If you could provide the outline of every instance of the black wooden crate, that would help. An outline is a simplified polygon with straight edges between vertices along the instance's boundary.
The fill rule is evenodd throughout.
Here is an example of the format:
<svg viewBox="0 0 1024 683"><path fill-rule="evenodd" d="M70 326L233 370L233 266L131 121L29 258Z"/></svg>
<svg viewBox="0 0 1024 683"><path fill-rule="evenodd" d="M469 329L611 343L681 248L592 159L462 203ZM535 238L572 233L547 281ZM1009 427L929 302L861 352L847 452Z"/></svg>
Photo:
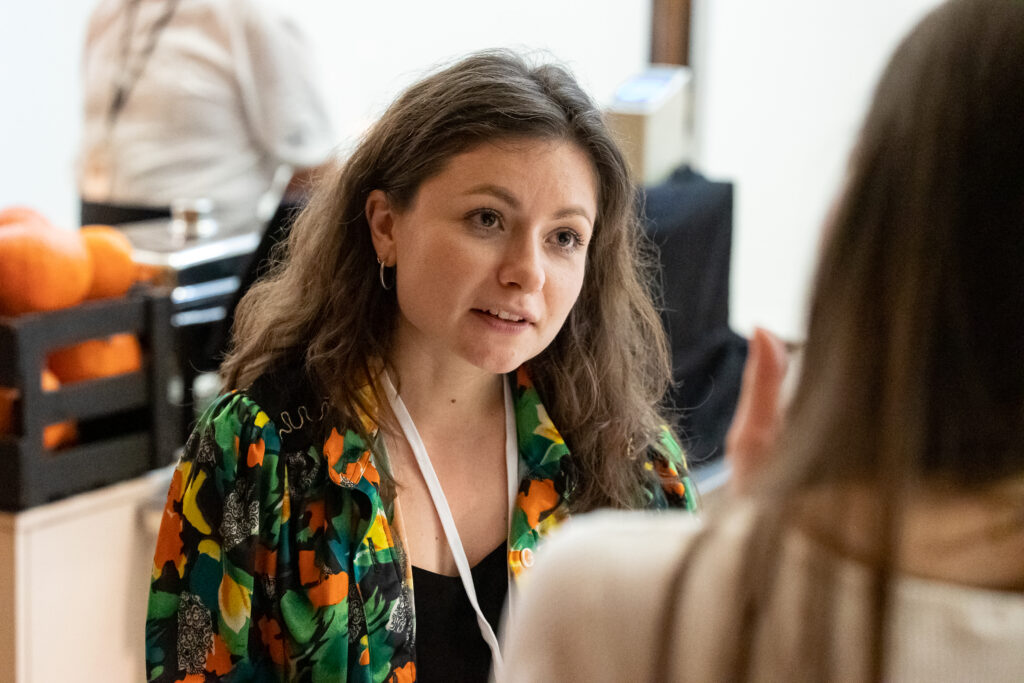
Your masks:
<svg viewBox="0 0 1024 683"><path fill-rule="evenodd" d="M168 290L141 287L118 299L90 301L69 309L0 319L0 386L15 387L21 392L13 414L17 435L0 437L0 510L21 510L136 476L174 461L181 437L182 409L168 400L168 385L178 372L170 319L171 305ZM44 392L39 381L48 353L62 346L124 332L138 334L144 354L140 371L100 379L69 383L52 392ZM80 444L53 451L43 447L43 430L46 425L71 419L80 423Z"/></svg>

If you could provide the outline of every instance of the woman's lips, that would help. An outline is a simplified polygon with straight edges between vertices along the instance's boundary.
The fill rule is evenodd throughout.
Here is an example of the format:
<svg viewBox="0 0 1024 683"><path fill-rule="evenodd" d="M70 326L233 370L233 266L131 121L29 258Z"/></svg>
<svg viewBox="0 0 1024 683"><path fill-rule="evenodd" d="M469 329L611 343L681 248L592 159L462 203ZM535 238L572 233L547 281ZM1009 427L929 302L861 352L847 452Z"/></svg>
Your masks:
<svg viewBox="0 0 1024 683"><path fill-rule="evenodd" d="M513 332L519 332L526 329L533 324L526 316L519 315L503 309L473 309L472 312L491 327L500 331Z"/></svg>

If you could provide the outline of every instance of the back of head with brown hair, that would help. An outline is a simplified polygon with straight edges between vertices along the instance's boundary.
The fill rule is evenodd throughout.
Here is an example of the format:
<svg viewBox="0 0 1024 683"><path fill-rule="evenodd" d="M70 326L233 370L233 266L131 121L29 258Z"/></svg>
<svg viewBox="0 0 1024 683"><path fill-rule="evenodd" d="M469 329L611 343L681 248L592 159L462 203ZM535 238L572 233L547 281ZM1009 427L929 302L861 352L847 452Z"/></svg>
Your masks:
<svg viewBox="0 0 1024 683"><path fill-rule="evenodd" d="M1024 364L1019 361L1024 326L1024 160L1024 3L1014 0L964 0L947 3L925 18L898 48L880 82L853 157L845 189L828 232L814 288L802 380L792 406L785 456L797 451L820 463L806 468L810 480L839 477L890 478L897 468L920 476L949 478L959 484L986 484L1024 468L1019 448L1024 436ZM840 443L849 457L832 457L828 450Z"/></svg>
<svg viewBox="0 0 1024 683"><path fill-rule="evenodd" d="M776 451L775 464L761 483L759 513L737 597L738 639L722 651L735 662L736 680L751 675L750 649L771 599L782 537L796 520L806 519L809 493L869 492L870 504L851 512L849 496L827 495L811 525L825 537L842 538L853 525L873 544L862 557L873 575L864 628L871 646L863 652L868 680L884 678L892 580L906 494L927 485L958 493L980 490L1024 473L1024 363L1021 359L1024 321L1024 3L1019 0L951 0L929 13L899 45L881 78L852 157L841 196L828 224L813 289L801 375ZM798 680L828 680L844 675L831 669L831 645L847 635L833 633L838 587L835 573L823 572L805 597L806 614L796 651L778 653Z"/></svg>

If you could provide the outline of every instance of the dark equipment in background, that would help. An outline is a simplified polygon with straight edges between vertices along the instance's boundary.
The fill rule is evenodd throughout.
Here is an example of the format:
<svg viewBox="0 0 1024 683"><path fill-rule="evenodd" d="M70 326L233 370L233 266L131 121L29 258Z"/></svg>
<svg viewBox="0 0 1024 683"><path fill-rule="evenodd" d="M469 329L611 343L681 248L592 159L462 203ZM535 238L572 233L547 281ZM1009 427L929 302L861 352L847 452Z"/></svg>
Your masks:
<svg viewBox="0 0 1024 683"><path fill-rule="evenodd" d="M268 223L255 250L249 258L240 273L240 282L230 299L225 316L212 333L204 355L219 366L230 346L231 334L236 309L240 300L247 292L254 282L268 273L273 265L276 247L287 239L293 222L304 206L303 203L282 201Z"/></svg>
<svg viewBox="0 0 1024 683"><path fill-rule="evenodd" d="M733 187L731 183L711 181L684 164L664 181L645 190L644 223L647 233L660 251L663 304L662 316L669 338L672 356L674 385L667 398L678 419L677 423L691 464L698 467L723 456L725 436L735 411L747 350L747 340L729 328L729 292L733 215Z"/></svg>

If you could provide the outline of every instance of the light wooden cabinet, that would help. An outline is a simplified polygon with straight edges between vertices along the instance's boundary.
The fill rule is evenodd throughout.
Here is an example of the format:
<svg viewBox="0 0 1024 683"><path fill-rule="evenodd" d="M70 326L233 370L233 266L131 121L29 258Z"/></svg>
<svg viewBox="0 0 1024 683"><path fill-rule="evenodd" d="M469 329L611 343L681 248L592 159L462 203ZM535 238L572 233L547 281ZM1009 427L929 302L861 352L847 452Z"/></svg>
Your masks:
<svg viewBox="0 0 1024 683"><path fill-rule="evenodd" d="M17 513L0 513L0 681L7 683L48 683L67 682L138 683L145 680L144 657L145 614L156 534L173 467L166 467L128 481Z"/></svg>

